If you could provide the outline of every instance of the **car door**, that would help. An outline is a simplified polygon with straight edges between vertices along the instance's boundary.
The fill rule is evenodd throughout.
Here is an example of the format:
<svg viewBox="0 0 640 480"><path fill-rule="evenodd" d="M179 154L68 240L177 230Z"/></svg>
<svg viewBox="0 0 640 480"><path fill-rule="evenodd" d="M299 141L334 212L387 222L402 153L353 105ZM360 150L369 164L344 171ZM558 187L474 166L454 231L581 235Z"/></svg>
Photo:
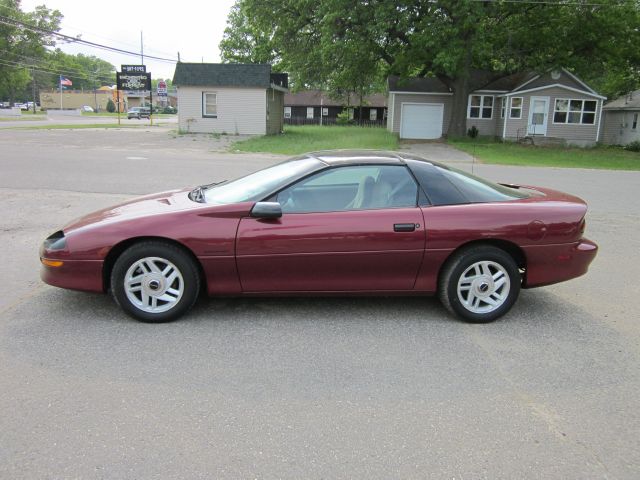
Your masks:
<svg viewBox="0 0 640 480"><path fill-rule="evenodd" d="M425 235L422 213L417 206L417 184L404 165L359 165L335 167L315 174L279 192L273 199L281 204L283 212L282 218L272 219L243 218L239 225L236 244L237 264L243 292L383 291L412 290L421 264L425 245Z"/></svg>

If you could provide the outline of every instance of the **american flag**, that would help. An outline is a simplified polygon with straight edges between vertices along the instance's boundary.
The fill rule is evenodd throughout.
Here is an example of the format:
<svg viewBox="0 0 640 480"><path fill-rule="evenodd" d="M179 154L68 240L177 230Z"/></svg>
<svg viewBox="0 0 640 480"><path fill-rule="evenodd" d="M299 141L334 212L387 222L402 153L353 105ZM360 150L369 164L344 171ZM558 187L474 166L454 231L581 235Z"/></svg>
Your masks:
<svg viewBox="0 0 640 480"><path fill-rule="evenodd" d="M72 81L66 77L60 76L60 84L63 86L72 86Z"/></svg>

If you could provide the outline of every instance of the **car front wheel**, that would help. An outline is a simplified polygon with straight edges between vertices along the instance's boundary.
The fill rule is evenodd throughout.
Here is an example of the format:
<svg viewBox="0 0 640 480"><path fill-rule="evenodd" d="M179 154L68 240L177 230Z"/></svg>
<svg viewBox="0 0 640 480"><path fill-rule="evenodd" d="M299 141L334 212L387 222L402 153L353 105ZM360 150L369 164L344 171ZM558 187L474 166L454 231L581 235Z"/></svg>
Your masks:
<svg viewBox="0 0 640 480"><path fill-rule="evenodd" d="M154 323L166 322L174 320L185 314L195 303L200 287L200 280L197 267L192 258L179 247L168 243L150 241L135 244L122 253L114 265L111 276L111 288L114 299L126 313L140 321Z"/></svg>
<svg viewBox="0 0 640 480"><path fill-rule="evenodd" d="M503 250L492 246L482 245L462 250L453 256L445 266L439 280L439 296L444 306L452 313L471 323L487 323L495 320L509 311L515 302L519 294L521 282L521 278L518 267L511 256Z"/></svg>

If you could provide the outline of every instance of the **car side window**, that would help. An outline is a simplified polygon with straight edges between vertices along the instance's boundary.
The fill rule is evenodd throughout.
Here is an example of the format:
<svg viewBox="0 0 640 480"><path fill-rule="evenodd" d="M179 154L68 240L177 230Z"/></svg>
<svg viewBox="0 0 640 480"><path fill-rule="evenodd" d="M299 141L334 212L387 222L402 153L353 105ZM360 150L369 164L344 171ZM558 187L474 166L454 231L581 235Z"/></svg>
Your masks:
<svg viewBox="0 0 640 480"><path fill-rule="evenodd" d="M347 166L328 169L311 176L277 193L276 199L281 205L284 213L303 213L413 207L417 206L417 184L405 166L398 165L365 165L361 166Z"/></svg>

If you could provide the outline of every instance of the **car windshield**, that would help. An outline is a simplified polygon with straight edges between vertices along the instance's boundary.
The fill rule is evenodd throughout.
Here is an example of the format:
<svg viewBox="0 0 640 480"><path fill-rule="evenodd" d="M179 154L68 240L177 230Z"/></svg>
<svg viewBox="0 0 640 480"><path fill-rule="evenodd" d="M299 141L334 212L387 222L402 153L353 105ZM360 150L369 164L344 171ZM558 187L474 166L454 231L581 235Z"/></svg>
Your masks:
<svg viewBox="0 0 640 480"><path fill-rule="evenodd" d="M207 189L204 194L206 203L217 204L227 204L259 200L264 198L279 189L300 178L325 166L323 162L313 158L304 157L302 158L295 158L251 174L233 181L213 186Z"/></svg>

